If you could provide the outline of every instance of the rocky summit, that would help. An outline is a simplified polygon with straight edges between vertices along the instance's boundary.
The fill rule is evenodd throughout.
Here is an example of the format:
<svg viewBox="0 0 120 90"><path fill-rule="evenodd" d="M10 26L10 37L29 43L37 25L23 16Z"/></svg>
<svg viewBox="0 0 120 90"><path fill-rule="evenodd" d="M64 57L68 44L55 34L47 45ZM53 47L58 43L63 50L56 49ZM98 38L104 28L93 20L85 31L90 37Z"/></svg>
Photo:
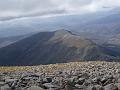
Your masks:
<svg viewBox="0 0 120 90"><path fill-rule="evenodd" d="M0 67L0 90L120 90L120 63L118 62L104 62L95 61L91 62L73 62L69 63L44 65L36 66L14 67Z"/></svg>

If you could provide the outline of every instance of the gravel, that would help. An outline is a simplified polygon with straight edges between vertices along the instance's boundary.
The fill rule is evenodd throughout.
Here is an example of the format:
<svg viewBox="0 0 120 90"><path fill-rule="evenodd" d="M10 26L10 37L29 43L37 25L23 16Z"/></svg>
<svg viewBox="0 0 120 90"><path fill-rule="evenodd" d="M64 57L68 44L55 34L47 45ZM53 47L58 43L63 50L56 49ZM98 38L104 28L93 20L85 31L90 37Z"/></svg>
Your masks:
<svg viewBox="0 0 120 90"><path fill-rule="evenodd" d="M39 66L31 66L21 67L23 66L17 67L0 67L0 90L120 90L120 63L118 62L104 62L100 61L96 62L92 61L94 62L74 62L62 64L41 65Z"/></svg>

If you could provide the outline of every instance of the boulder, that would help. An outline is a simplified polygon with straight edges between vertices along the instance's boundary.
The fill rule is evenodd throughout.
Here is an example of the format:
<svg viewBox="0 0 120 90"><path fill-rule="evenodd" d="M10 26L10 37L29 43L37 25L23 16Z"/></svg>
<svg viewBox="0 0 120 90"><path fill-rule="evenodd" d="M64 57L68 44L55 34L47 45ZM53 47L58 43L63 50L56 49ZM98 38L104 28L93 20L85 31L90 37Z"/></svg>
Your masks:
<svg viewBox="0 0 120 90"><path fill-rule="evenodd" d="M114 84L109 84L105 86L104 89L107 90L119 90L117 86Z"/></svg>
<svg viewBox="0 0 120 90"><path fill-rule="evenodd" d="M26 89L27 90L46 90L42 88L37 86L32 86Z"/></svg>

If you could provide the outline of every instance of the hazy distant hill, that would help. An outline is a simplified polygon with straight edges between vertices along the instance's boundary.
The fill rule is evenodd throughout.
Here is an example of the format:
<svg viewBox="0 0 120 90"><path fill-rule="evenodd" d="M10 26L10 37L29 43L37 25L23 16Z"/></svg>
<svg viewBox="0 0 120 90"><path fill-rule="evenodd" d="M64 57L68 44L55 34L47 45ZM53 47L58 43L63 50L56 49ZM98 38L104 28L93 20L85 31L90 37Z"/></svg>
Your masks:
<svg viewBox="0 0 120 90"><path fill-rule="evenodd" d="M12 37L8 37L0 38L0 48L5 47L20 40L26 37L24 36L14 36Z"/></svg>
<svg viewBox="0 0 120 90"><path fill-rule="evenodd" d="M15 43L8 46L0 49L0 65L33 65L42 64L59 63L68 62L72 61L85 60L110 60L114 58L114 56L112 56L112 53L105 50L105 49L98 46L94 43L91 41L87 39L85 39L77 35L75 35L68 31L64 30L59 30L61 31L49 32L43 32L39 33L27 38Z"/></svg>
<svg viewBox="0 0 120 90"><path fill-rule="evenodd" d="M97 25L95 24L102 23L106 24L111 27L110 25L111 25L110 23L114 21L114 24L118 23L119 26L119 21L120 15L119 17L120 11L118 7L116 10L106 11L102 12L92 13L81 15L82 14L70 15L66 15L53 17L43 18L38 17L18 19L6 21L4 21L1 23L0 24L0 37L13 36L26 34L35 32L46 31L53 31L61 29L65 29L73 31L77 31L79 32L83 31L87 32L88 30L89 29L92 33L95 29L96 27L98 30L102 28L102 32L103 31L107 28L104 28L102 25L98 26L99 25L95 26ZM93 27L93 31L92 28L92 26ZM87 30L84 29L88 28L87 29Z"/></svg>
<svg viewBox="0 0 120 90"><path fill-rule="evenodd" d="M14 43L28 37L34 34L25 34L27 35L14 36L4 37L0 38L0 48L2 48Z"/></svg>
<svg viewBox="0 0 120 90"><path fill-rule="evenodd" d="M114 47L118 48L120 46L120 42L119 38L120 34L120 9L118 8L114 8L116 9L112 9L109 11L103 11L95 13L88 14L82 15L76 14L78 15L66 15L53 17L43 18L38 17L22 19L18 19L7 21L0 23L0 37L17 36L25 34L38 32L45 31L53 31L61 29L66 29L78 34L85 38L87 38L91 40L100 45L106 44L104 45L108 48L110 47L108 46L114 45ZM116 46L117 44L117 47Z"/></svg>

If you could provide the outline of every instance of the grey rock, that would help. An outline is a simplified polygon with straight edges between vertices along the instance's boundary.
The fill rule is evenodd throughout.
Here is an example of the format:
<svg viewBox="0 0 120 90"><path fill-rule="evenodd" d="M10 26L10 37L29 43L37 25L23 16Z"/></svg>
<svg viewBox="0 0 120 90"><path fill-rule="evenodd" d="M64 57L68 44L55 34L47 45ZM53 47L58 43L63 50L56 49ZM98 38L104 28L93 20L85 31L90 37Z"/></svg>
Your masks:
<svg viewBox="0 0 120 90"><path fill-rule="evenodd" d="M75 82L80 85L81 85L85 82L85 78L80 78Z"/></svg>
<svg viewBox="0 0 120 90"><path fill-rule="evenodd" d="M41 87L36 86L32 86L27 89L25 90L46 90L41 88Z"/></svg>
<svg viewBox="0 0 120 90"><path fill-rule="evenodd" d="M47 78L43 78L42 81L44 83L48 83L52 82L52 78L46 77Z"/></svg>
<svg viewBox="0 0 120 90"><path fill-rule="evenodd" d="M95 85L96 90L104 90L104 87L99 85Z"/></svg>
<svg viewBox="0 0 120 90"><path fill-rule="evenodd" d="M97 90L95 86L88 86L87 90Z"/></svg>
<svg viewBox="0 0 120 90"><path fill-rule="evenodd" d="M37 71L34 71L34 67L32 67L33 69L33 71L15 72L9 72L5 73L0 72L0 90L25 90L29 89L34 90L34 89L47 90L120 90L120 83L119 77L120 79L120 74L117 70L120 66L118 62L117 63L113 62L103 62L99 64L96 64L91 62L87 62L84 64L80 64L80 65L76 63L75 66L76 67L70 67L72 66L68 64L70 68L65 68L62 70L56 70L52 73L42 72L40 71L39 73L39 66L36 67L38 67Z"/></svg>
<svg viewBox="0 0 120 90"><path fill-rule="evenodd" d="M11 90L9 86L7 84L5 85L0 87L0 90Z"/></svg>
<svg viewBox="0 0 120 90"><path fill-rule="evenodd" d="M73 87L70 85L66 85L64 89L65 90L73 90Z"/></svg>
<svg viewBox="0 0 120 90"><path fill-rule="evenodd" d="M79 90L84 89L87 88L83 85L76 84L75 87L77 89L81 89Z"/></svg>
<svg viewBox="0 0 120 90"><path fill-rule="evenodd" d="M55 86L50 83L46 83L42 85L46 87L49 88L55 88Z"/></svg>
<svg viewBox="0 0 120 90"><path fill-rule="evenodd" d="M18 79L5 79L5 81L6 83L11 82L18 81Z"/></svg>
<svg viewBox="0 0 120 90"><path fill-rule="evenodd" d="M117 86L113 84L109 84L105 86L104 89L107 90L119 90Z"/></svg>
<svg viewBox="0 0 120 90"><path fill-rule="evenodd" d="M115 84L118 88L118 90L120 90L120 83L115 83Z"/></svg>
<svg viewBox="0 0 120 90"><path fill-rule="evenodd" d="M5 82L0 82L0 86L4 86L5 84Z"/></svg>

